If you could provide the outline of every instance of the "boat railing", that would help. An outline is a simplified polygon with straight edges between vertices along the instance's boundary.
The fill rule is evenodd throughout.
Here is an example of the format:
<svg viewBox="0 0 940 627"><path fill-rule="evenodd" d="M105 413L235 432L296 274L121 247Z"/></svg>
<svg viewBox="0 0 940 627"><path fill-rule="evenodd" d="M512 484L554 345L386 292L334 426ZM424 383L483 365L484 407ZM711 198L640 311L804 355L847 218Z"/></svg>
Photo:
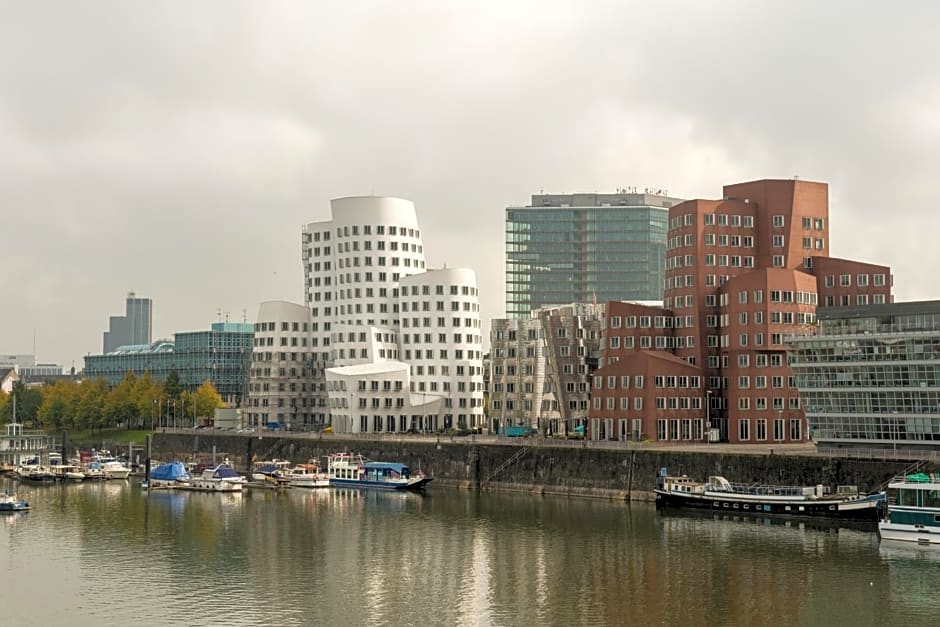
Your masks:
<svg viewBox="0 0 940 627"><path fill-rule="evenodd" d="M759 496L804 496L806 488L799 486L783 486L760 484L729 483L727 487L716 484L710 484L709 488L740 494Z"/></svg>

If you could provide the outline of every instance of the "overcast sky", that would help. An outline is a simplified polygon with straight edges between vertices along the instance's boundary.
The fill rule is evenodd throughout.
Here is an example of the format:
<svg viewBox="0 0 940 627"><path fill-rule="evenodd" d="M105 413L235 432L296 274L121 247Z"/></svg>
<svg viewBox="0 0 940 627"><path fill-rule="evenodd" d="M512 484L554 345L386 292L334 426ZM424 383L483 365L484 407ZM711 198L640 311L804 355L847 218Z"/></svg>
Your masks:
<svg viewBox="0 0 940 627"><path fill-rule="evenodd" d="M484 320L504 314L503 221L506 205L527 203L532 192L614 191L618 186L661 187L678 197L720 197L722 184L761 178L799 178L829 182L833 255L892 265L897 300L940 298L937 280L940 172L940 11L930 3L784 2L408 2L27 2L5 4L0 34L0 353L32 353L35 328L37 358L80 368L82 355L99 353L109 315L122 314L127 291L154 299L154 336L207 328L220 308L233 320L254 320L259 302L273 298L303 302L300 225L328 218L331 197L371 193L406 197L416 203L430 266L468 266L477 269Z"/></svg>

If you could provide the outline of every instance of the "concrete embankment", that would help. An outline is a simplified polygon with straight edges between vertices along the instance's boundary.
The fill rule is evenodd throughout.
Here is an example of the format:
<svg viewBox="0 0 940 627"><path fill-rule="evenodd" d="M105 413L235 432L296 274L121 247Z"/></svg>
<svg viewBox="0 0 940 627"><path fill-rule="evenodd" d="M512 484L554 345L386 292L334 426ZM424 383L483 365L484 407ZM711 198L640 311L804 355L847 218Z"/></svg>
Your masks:
<svg viewBox="0 0 940 627"><path fill-rule="evenodd" d="M300 462L342 451L359 453L369 459L402 462L435 478L434 485L470 489L516 490L540 494L572 495L649 501L659 469L667 468L670 474L684 474L700 479L717 474L735 482L786 485L854 485L865 492L877 489L891 477L904 471L910 462L793 455L770 455L707 451L676 451L640 448L611 450L587 447L542 447L527 441L525 447L445 441L373 440L285 436L200 433L159 433L154 436L153 453L155 458L164 460L202 458L214 452L219 460L227 456L239 470L246 470L253 461L277 458Z"/></svg>

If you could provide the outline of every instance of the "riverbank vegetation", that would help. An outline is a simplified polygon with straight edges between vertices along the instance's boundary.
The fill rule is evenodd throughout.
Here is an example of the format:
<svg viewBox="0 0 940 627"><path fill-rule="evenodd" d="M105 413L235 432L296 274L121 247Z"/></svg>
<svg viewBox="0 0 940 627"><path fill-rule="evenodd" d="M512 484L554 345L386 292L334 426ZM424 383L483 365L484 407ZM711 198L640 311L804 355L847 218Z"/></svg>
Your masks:
<svg viewBox="0 0 940 627"><path fill-rule="evenodd" d="M107 429L150 430L162 427L191 426L213 416L215 409L225 406L211 382L206 381L194 391L182 390L176 372L171 372L165 383L154 380L148 372L139 377L129 372L119 385L109 389L105 380L59 381L41 387L31 387L17 383L11 395L0 393L0 422L7 423L13 420L13 396L16 400L16 420L30 427L58 431L64 430L100 432Z"/></svg>

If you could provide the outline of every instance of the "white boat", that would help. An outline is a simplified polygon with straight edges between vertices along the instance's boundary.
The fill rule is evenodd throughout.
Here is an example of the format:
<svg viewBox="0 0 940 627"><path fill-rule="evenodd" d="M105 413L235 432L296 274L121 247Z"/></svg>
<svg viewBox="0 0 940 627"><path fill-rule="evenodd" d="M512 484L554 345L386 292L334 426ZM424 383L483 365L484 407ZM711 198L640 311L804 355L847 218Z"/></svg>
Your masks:
<svg viewBox="0 0 940 627"><path fill-rule="evenodd" d="M101 462L101 468L108 479L127 479L130 473L130 469L126 467L123 463L117 460L110 460Z"/></svg>
<svg viewBox="0 0 940 627"><path fill-rule="evenodd" d="M879 524L879 535L883 540L909 542L921 545L940 545L940 474L919 473L896 478L888 484L888 502L886 516Z"/></svg>
<svg viewBox="0 0 940 627"><path fill-rule="evenodd" d="M24 499L20 499L15 493L11 493L8 491L0 492L0 512L17 512L28 511L30 508L29 502Z"/></svg>
<svg viewBox="0 0 940 627"><path fill-rule="evenodd" d="M178 486L184 489L199 491L224 492L241 492L246 481L244 477L239 474L226 462L219 465L213 468L206 469L199 477L193 478L184 486Z"/></svg>
<svg viewBox="0 0 940 627"><path fill-rule="evenodd" d="M394 462L368 461L362 455L346 453L336 453L328 456L328 474L331 485L338 487L349 487L394 490L422 490L432 479L419 470L413 476L409 467L403 464Z"/></svg>
<svg viewBox="0 0 940 627"><path fill-rule="evenodd" d="M85 476L78 466L71 464L59 464L51 467L51 470L56 481L70 481L79 482L84 480Z"/></svg>
<svg viewBox="0 0 940 627"><path fill-rule="evenodd" d="M290 462L285 460L274 459L269 461L258 461L254 462L251 474L251 479L260 482L276 480L283 477L289 473L290 469Z"/></svg>
<svg viewBox="0 0 940 627"><path fill-rule="evenodd" d="M91 461L86 464L81 470L84 476L84 480L89 481L96 481L109 479L107 475L104 471L100 462L96 461Z"/></svg>
<svg viewBox="0 0 940 627"><path fill-rule="evenodd" d="M20 479L35 482L51 482L55 480L55 476L49 467L39 464L37 460L32 460L17 468L17 474Z"/></svg>
<svg viewBox="0 0 940 627"><path fill-rule="evenodd" d="M294 487L311 488L323 488L330 487L330 478L328 474L321 471L316 460L310 460L308 463L295 465L285 476L289 485Z"/></svg>

